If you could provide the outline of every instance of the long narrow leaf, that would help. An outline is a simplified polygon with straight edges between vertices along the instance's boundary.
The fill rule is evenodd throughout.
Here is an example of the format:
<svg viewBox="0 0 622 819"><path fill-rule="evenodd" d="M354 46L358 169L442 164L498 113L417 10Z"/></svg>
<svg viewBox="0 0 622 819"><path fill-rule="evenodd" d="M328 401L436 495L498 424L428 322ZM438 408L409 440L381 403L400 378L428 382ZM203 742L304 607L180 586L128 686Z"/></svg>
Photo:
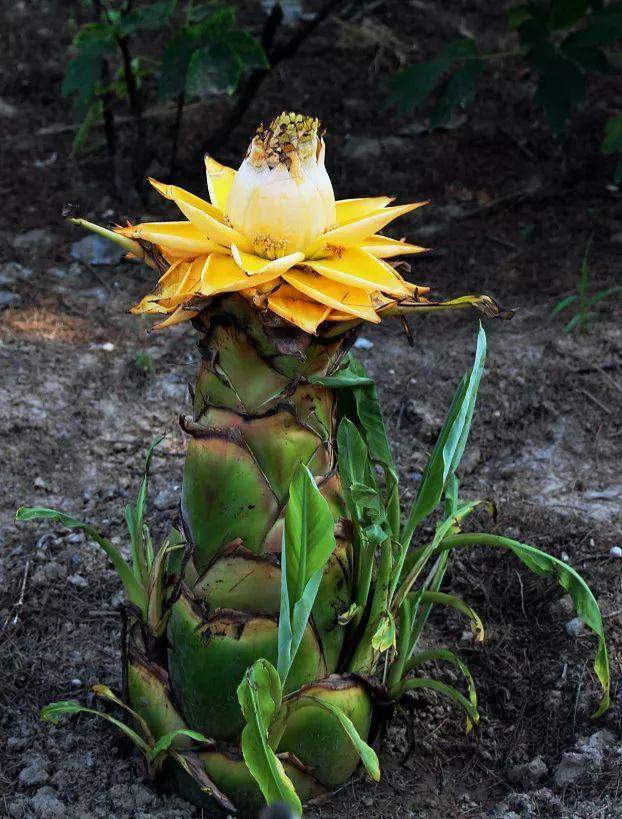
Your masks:
<svg viewBox="0 0 622 819"><path fill-rule="evenodd" d="M284 683L295 657L306 628L326 564L335 548L334 522L327 502L320 492L307 466L301 463L292 481L285 516L281 557L281 605L279 618L277 667L282 683Z"/></svg>
<svg viewBox="0 0 622 819"><path fill-rule="evenodd" d="M483 501L475 500L461 505L452 516L442 521L437 527L432 541L417 552L416 558L401 585L391 600L391 604L396 611L413 586L428 561L436 555L438 548L441 543L460 521Z"/></svg>
<svg viewBox="0 0 622 819"><path fill-rule="evenodd" d="M77 528L82 530L87 536L101 547L113 564L123 584L128 600L138 606L142 612L146 613L147 600L145 591L134 576L130 567L124 559L120 552L110 541L99 534L93 527L57 510L40 507L20 507L16 512L16 521L47 520L59 523L67 528Z"/></svg>
<svg viewBox="0 0 622 819"><path fill-rule="evenodd" d="M489 546L510 549L518 559L536 574L554 578L570 594L578 615L598 638L598 647L594 662L594 670L604 692L594 718L598 717L607 710L610 704L610 671L603 624L598 604L584 579L570 566L545 552L533 547L503 536L481 533L449 535L440 543L438 551L467 546Z"/></svg>
<svg viewBox="0 0 622 819"><path fill-rule="evenodd" d="M371 779L377 782L380 780L380 770L378 758L375 752L361 737L350 719L341 708L326 700L305 694L303 698L313 701L315 705L319 706L333 714L337 719L359 755Z"/></svg>
<svg viewBox="0 0 622 819"><path fill-rule="evenodd" d="M162 753L168 750L173 744L176 739L181 736L190 738L200 743L210 742L210 740L201 733L187 729L177 729L160 737L149 752L149 760L153 761Z"/></svg>
<svg viewBox="0 0 622 819"><path fill-rule="evenodd" d="M402 694L406 692L422 688L426 688L431 689L451 699L463 708L472 724L477 724L479 720L479 714L476 707L473 706L472 702L456 689L451 686L436 680L427 678L406 679L402 684L400 692Z"/></svg>
<svg viewBox="0 0 622 819"><path fill-rule="evenodd" d="M448 662L460 670L466 680L468 692L468 699L476 710L477 708L477 695L473 677L467 665L450 650L440 648L423 651L417 654L410 660L405 669L406 673L429 661L443 661ZM473 728L473 724L469 715L467 715L467 733Z"/></svg>
<svg viewBox="0 0 622 819"><path fill-rule="evenodd" d="M131 728L121 721L110 715L81 705L75 701L59 701L43 707L40 713L40 719L45 722L57 724L61 716L82 713L93 715L108 721L116 727L123 733L147 756L150 750L148 744Z"/></svg>
<svg viewBox="0 0 622 819"><path fill-rule="evenodd" d="M484 367L486 351L486 335L480 322L474 362L470 370L463 378L455 394L447 416L424 472L413 507L404 527L403 542L409 542L417 525L435 509L440 501L449 479L455 472L462 458L473 416L477 393Z"/></svg>
<svg viewBox="0 0 622 819"><path fill-rule="evenodd" d="M302 816L302 806L293 784L285 772L282 764L269 744L269 733L272 722L278 718L282 699L282 689L278 672L266 659L259 659L248 669L242 682L237 690L238 699L247 723L242 732L242 751L247 767L258 785L268 805L278 801L286 802L297 816Z"/></svg>
<svg viewBox="0 0 622 819"><path fill-rule="evenodd" d="M461 599L457 596L436 591L423 591L421 596L422 602L448 606L455 609L466 616L470 619L474 637L477 642L482 642L484 639L484 627L481 619L477 613Z"/></svg>

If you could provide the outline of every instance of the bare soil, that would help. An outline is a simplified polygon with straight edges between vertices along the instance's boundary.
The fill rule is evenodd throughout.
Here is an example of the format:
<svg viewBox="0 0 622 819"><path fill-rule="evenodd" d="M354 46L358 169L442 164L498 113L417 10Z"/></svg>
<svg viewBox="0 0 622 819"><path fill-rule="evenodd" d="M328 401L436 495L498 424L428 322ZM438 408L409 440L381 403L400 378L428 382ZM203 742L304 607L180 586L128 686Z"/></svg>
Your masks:
<svg viewBox="0 0 622 819"><path fill-rule="evenodd" d="M461 715L428 692L410 698L379 743L384 778L378 787L357 778L307 814L318 817L621 817L622 745L618 691L622 645L622 561L609 554L622 541L622 300L603 301L587 331L568 334L549 314L556 303L575 289L587 241L591 235L590 271L593 290L621 283L622 196L611 183L612 161L598 153L602 120L622 103L617 76L598 80L564 137L555 140L529 108L532 84L511 65L491 66L475 105L450 128L430 135L420 117L400 117L383 107L386 79L401 62L431 55L461 31L472 32L492 48L503 45L499 6L491 2L385 2L342 7L267 79L246 115L221 149L221 160L236 164L256 123L289 106L318 114L327 125L328 163L338 197L388 192L403 200L430 198L432 205L401 221L404 234L434 249L413 266L412 278L447 296L486 291L517 313L511 322L486 322L489 351L475 422L461 471L463 496L491 498L499 509L496 521L481 515L471 524L534 544L570 562L591 584L606 620L612 665L613 706L606 718L590 722L599 695L591 666L596 640L568 624L574 616L559 588L527 573L509 556L479 550L454 556L445 586L475 606L487 625L486 642L476 646L459 617L440 610L432 619L427 640L459 651L477 680L482 717L479 740L465 735ZM38 709L52 700L87 697L94 681L120 689L119 583L104 556L80 534L12 522L19 504L62 507L124 544L123 507L140 480L144 452L155 433L168 433L154 460L150 522L161 535L176 510L185 444L176 418L187 406L186 385L193 380L197 357L190 327L148 335L148 323L125 312L151 285L150 271L112 258L109 265L86 264L71 258L71 244L81 238L59 215L65 202L79 203L84 216L101 222L173 214L158 201L128 194L123 202L111 197L105 157L73 158L70 132L71 110L58 91L70 35L66 20L69 4L51 0L36 4L2 4L0 26L11 33L0 57L0 97L17 109L12 117L2 115L0 291L7 294L0 329L2 451L0 517L0 815L162 819L198 817L201 811L151 785L110 725L83 717L53 728L38 722ZM410 349L398 324L363 330L373 347L357 353L377 381L406 496L411 497L454 390L474 351L478 316L467 313L413 322L414 347ZM187 112L177 181L202 193L201 144L231 104L219 98ZM163 173L170 120L149 119L149 135L157 150L148 172ZM561 784L557 766L567 752L584 758L585 775L570 785ZM517 766L541 756L546 769L535 783L516 773ZM251 2L239 4L241 18L260 25L260 9ZM580 740L608 729L593 740L603 751L586 759ZM129 133L120 142L129 160Z"/></svg>

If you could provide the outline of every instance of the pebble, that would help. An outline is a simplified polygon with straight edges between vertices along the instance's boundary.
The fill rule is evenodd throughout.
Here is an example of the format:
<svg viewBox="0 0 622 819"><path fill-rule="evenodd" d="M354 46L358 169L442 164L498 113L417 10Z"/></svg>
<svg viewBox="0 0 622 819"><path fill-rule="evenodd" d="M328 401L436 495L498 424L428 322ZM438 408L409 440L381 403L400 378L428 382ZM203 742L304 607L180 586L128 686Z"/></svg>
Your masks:
<svg viewBox="0 0 622 819"><path fill-rule="evenodd" d="M523 787L528 789L532 789L542 780L548 775L548 767L541 756L537 756L529 762L520 764L513 767L508 770L508 778L512 783L519 784Z"/></svg>
<svg viewBox="0 0 622 819"><path fill-rule="evenodd" d="M88 580L79 574L74 574L67 577L67 582L74 586L74 587L83 589L89 586Z"/></svg>
<svg viewBox="0 0 622 819"><path fill-rule="evenodd" d="M374 346L374 342L371 341L363 337L361 337L356 340L354 344L354 348L366 351L371 350Z"/></svg>
<svg viewBox="0 0 622 819"><path fill-rule="evenodd" d="M373 159L378 159L382 153L382 147L379 139L363 136L351 137L342 143L342 152L345 158L354 161L367 161Z"/></svg>
<svg viewBox="0 0 622 819"><path fill-rule="evenodd" d="M8 308L17 306L21 300L21 296L17 293L11 291L5 290L0 290L0 311Z"/></svg>
<svg viewBox="0 0 622 819"><path fill-rule="evenodd" d="M70 250L70 256L74 259L81 261L94 266L116 264L119 260L123 253L122 249L117 245L112 242L97 235L89 235L72 244Z"/></svg>
<svg viewBox="0 0 622 819"><path fill-rule="evenodd" d="M28 765L20 771L19 776L20 783L26 786L35 786L44 784L49 780L49 775L46 769L48 764L47 760L38 756L32 758Z"/></svg>
<svg viewBox="0 0 622 819"><path fill-rule="evenodd" d="M161 511L175 507L179 501L179 487L175 486L160 490L155 497L153 502L156 509L161 510Z"/></svg>
<svg viewBox="0 0 622 819"><path fill-rule="evenodd" d="M616 545L611 547L609 555L613 558L619 559L622 558L622 547Z"/></svg>
<svg viewBox="0 0 622 819"><path fill-rule="evenodd" d="M65 804L59 800L52 788L47 787L39 789L33 797L29 800L30 806L34 811L36 816L46 819L50 819L53 817L67 817L67 810Z"/></svg>
<svg viewBox="0 0 622 819"><path fill-rule="evenodd" d="M15 261L10 261L1 265L0 266L0 286L11 286L15 285L21 281L32 278L33 270L28 268Z"/></svg>
<svg viewBox="0 0 622 819"><path fill-rule="evenodd" d="M565 625L565 629L567 634L572 637L578 637L582 635L585 631L585 626L583 622L580 617L576 617L568 621Z"/></svg>
<svg viewBox="0 0 622 819"><path fill-rule="evenodd" d="M8 119L16 118L18 114L18 109L13 105L4 99L0 97L0 116L4 118L10 118Z"/></svg>
<svg viewBox="0 0 622 819"><path fill-rule="evenodd" d="M558 787L563 788L573 784L584 777L590 771L590 762L589 758L581 754L574 752L567 752L562 755L561 761L555 769L554 780Z"/></svg>
<svg viewBox="0 0 622 819"><path fill-rule="evenodd" d="M35 259L49 253L57 241L56 237L48 230L44 228L34 229L17 235L13 240L13 245L14 249L26 255Z"/></svg>

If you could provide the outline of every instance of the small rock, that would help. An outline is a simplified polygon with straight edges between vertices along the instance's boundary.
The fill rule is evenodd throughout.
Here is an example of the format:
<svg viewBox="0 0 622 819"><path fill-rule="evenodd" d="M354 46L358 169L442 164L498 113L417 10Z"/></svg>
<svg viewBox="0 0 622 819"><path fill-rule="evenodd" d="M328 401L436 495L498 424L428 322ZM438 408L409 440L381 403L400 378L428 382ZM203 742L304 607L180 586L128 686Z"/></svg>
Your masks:
<svg viewBox="0 0 622 819"><path fill-rule="evenodd" d="M590 769L590 760L588 756L574 752L568 752L563 754L559 764L556 768L554 774L554 780L558 787L563 788L575 783L587 775Z"/></svg>
<svg viewBox="0 0 622 819"><path fill-rule="evenodd" d="M585 626L583 622L580 617L575 617L566 623L565 626L566 633L570 636L575 638L581 636L585 631Z"/></svg>
<svg viewBox="0 0 622 819"><path fill-rule="evenodd" d="M560 798L553 793L549 788L543 787L533 792L532 797L537 803L550 809L559 808L561 804Z"/></svg>
<svg viewBox="0 0 622 819"><path fill-rule="evenodd" d="M31 230L17 235L13 240L13 245L14 249L28 257L36 259L48 254L57 242L56 237L47 229L41 228Z"/></svg>
<svg viewBox="0 0 622 819"><path fill-rule="evenodd" d="M133 784L130 789L134 799L135 807L140 809L152 806L156 800L154 792L140 784Z"/></svg>
<svg viewBox="0 0 622 819"><path fill-rule="evenodd" d="M34 487L38 489L45 489L46 485L45 481L41 476L37 476L34 481Z"/></svg>
<svg viewBox="0 0 622 819"><path fill-rule="evenodd" d="M554 616L571 616L574 610L574 605L571 596L568 594L552 602L549 607L549 612Z"/></svg>
<svg viewBox="0 0 622 819"><path fill-rule="evenodd" d="M527 789L531 790L542 780L548 775L548 767L541 756L537 756L529 762L517 765L508 770L508 778L513 784L518 784Z"/></svg>
<svg viewBox="0 0 622 819"><path fill-rule="evenodd" d="M380 158L382 151L380 140L368 137L362 136L360 137L352 137L343 143L342 150L343 154L347 159L355 161L365 161Z"/></svg>
<svg viewBox="0 0 622 819"><path fill-rule="evenodd" d="M63 817L67 816L65 804L59 800L54 791L48 787L38 789L35 795L29 801L31 809L34 810L36 816L46 819L51 819L51 817Z"/></svg>
<svg viewBox="0 0 622 819"><path fill-rule="evenodd" d="M622 547L616 545L616 546L611 547L609 555L613 558L619 559L622 558Z"/></svg>
<svg viewBox="0 0 622 819"><path fill-rule="evenodd" d="M21 300L21 296L17 293L11 291L5 290L0 290L0 310L6 309L10 307L15 307L19 304Z"/></svg>
<svg viewBox="0 0 622 819"><path fill-rule="evenodd" d="M112 609L117 610L123 605L125 599L125 595L122 589L111 598L110 603Z"/></svg>
<svg viewBox="0 0 622 819"><path fill-rule="evenodd" d="M0 286L11 286L23 281L31 278L33 273L32 269L25 267L17 262L11 261L4 264L0 265Z"/></svg>
<svg viewBox="0 0 622 819"><path fill-rule="evenodd" d="M366 351L371 350L374 346L373 342L363 337L360 337L355 341L354 346L357 349L365 350Z"/></svg>
<svg viewBox="0 0 622 819"><path fill-rule="evenodd" d="M27 747L29 743L29 739L25 737L10 736L6 742L6 749L10 751L23 751Z"/></svg>
<svg viewBox="0 0 622 819"><path fill-rule="evenodd" d="M86 236L71 245L70 254L72 258L94 266L116 264L122 255L122 251L118 246L98 235Z"/></svg>
<svg viewBox="0 0 622 819"><path fill-rule="evenodd" d="M20 771L19 778L20 783L26 786L32 786L43 785L48 781L49 777L48 773L46 769L48 763L46 759L38 756L32 758L29 764Z"/></svg>
<svg viewBox="0 0 622 819"><path fill-rule="evenodd" d="M18 114L18 109L10 103L0 97L0 117L5 118L16 118Z"/></svg>
<svg viewBox="0 0 622 819"><path fill-rule="evenodd" d="M78 573L71 575L67 578L67 582L77 588L83 589L89 586L88 580Z"/></svg>
<svg viewBox="0 0 622 819"><path fill-rule="evenodd" d="M171 487L160 490L154 500L154 505L157 510L164 510L175 507L179 501L179 494L176 487L170 488Z"/></svg>
<svg viewBox="0 0 622 819"><path fill-rule="evenodd" d="M18 800L11 802L8 806L8 815L13 819L20 819L25 816L26 810L23 800Z"/></svg>
<svg viewBox="0 0 622 819"><path fill-rule="evenodd" d="M569 564L570 562L570 557L567 552L563 551L562 551L560 555L560 559L565 563Z"/></svg>

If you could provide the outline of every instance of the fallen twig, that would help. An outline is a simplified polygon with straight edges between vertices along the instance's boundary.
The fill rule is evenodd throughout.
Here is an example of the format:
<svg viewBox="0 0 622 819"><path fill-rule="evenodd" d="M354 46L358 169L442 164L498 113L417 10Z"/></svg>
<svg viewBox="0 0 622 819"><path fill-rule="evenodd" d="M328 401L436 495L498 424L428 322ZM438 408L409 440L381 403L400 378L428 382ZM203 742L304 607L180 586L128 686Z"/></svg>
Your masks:
<svg viewBox="0 0 622 819"><path fill-rule="evenodd" d="M27 561L25 567L24 574L22 579L19 597L13 607L14 611L13 618L10 614L4 624L2 630L6 628L9 623L13 626L17 625L19 618L20 610L23 606L24 599L27 580L30 565L30 561Z"/></svg>

